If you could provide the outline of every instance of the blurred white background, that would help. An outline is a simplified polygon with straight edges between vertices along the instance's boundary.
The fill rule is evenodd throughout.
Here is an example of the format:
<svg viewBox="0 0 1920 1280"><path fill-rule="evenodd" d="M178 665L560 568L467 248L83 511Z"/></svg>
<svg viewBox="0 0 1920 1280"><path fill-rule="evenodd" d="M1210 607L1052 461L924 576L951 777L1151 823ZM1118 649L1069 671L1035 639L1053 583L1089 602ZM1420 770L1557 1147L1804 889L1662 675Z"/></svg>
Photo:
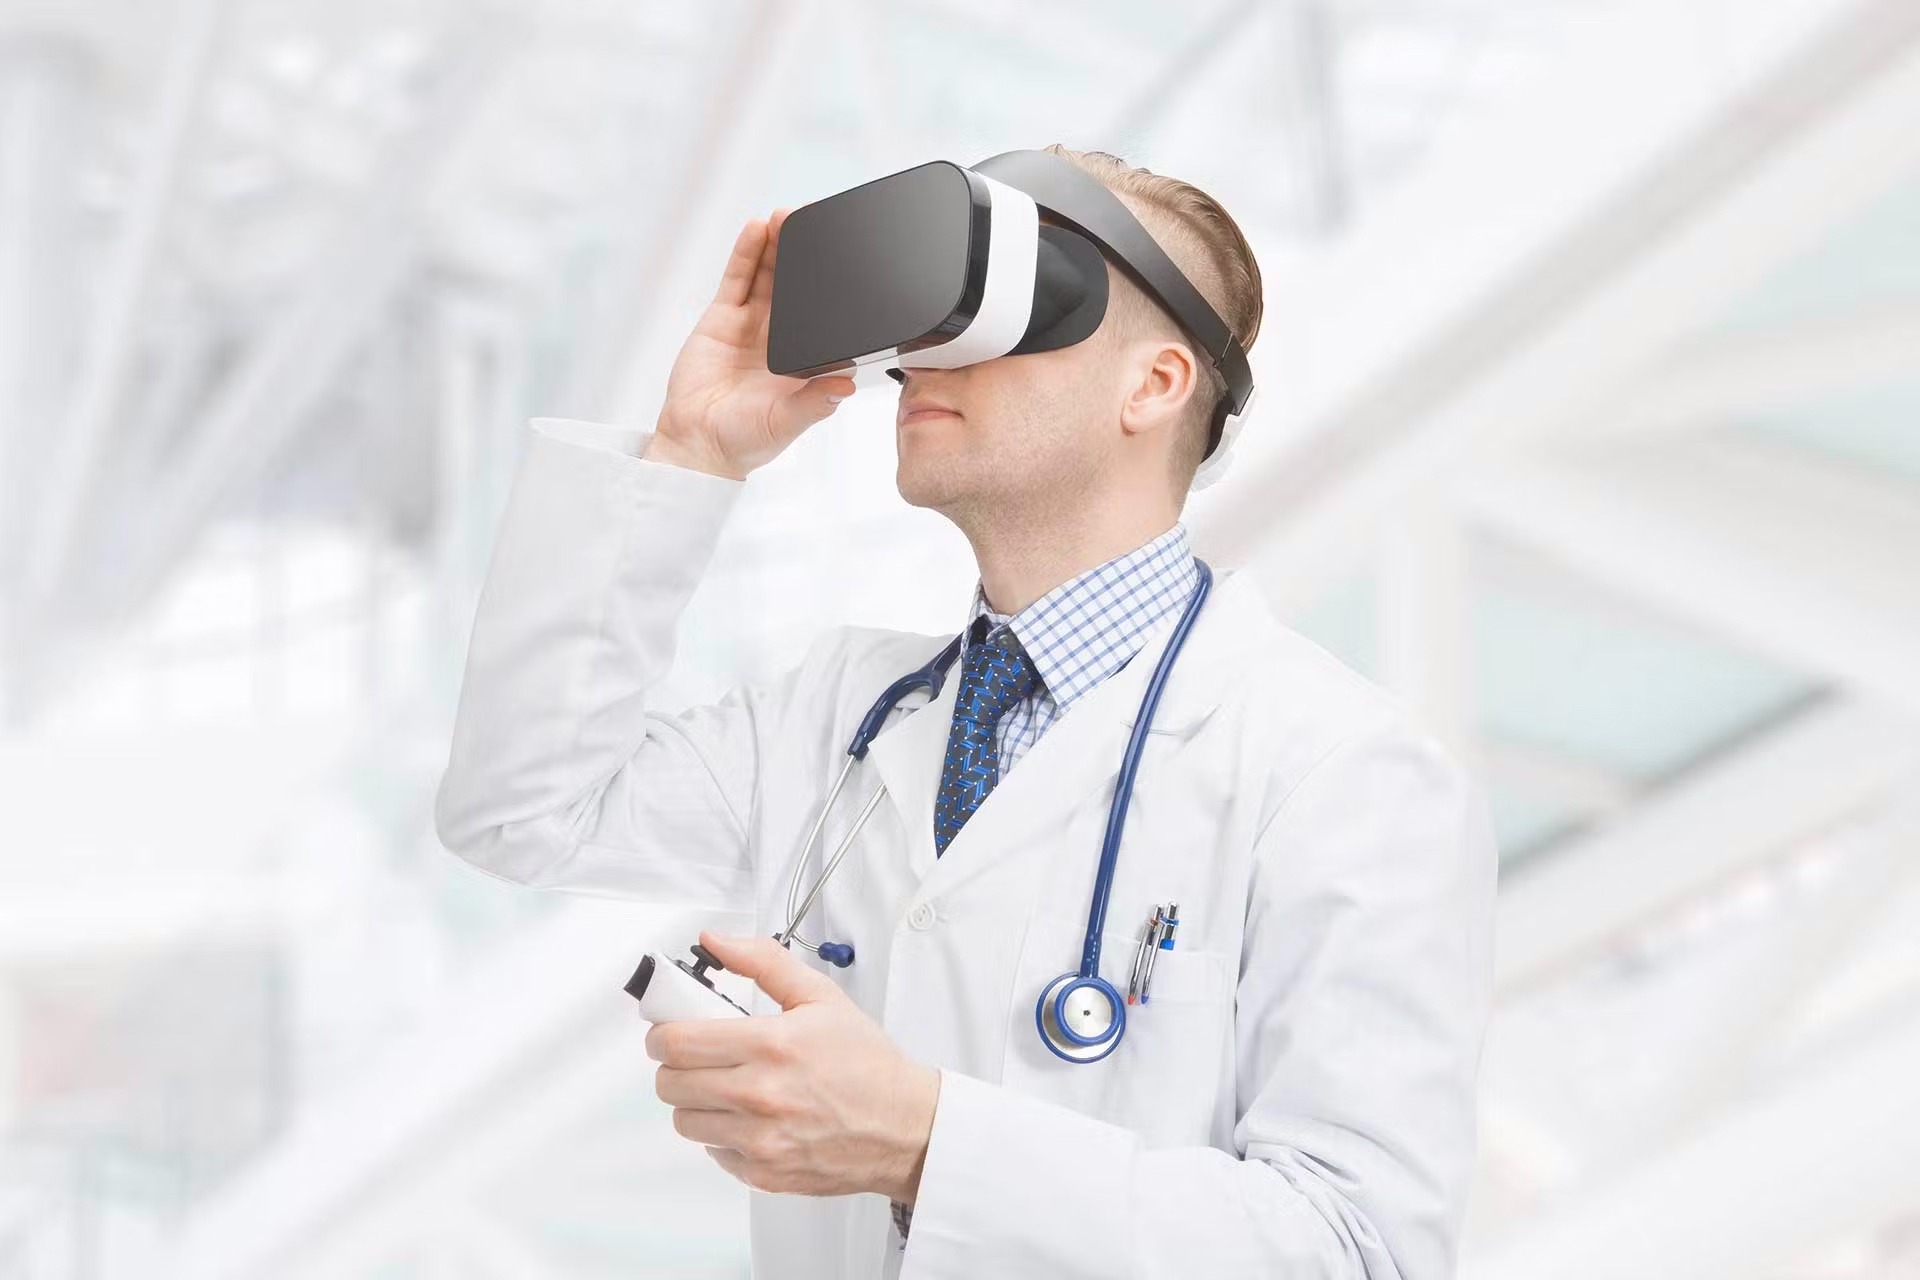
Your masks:
<svg viewBox="0 0 1920 1280"><path fill-rule="evenodd" d="M693 922L649 908L499 886L437 849L430 818L474 596L529 415L651 422L668 365L744 219L916 163L1056 142L1106 149L1205 186L1237 214L1266 270L1268 319L1252 357L1263 395L1230 478L1186 510L1201 554L1252 569L1299 628L1409 699L1475 763L1495 800L1503 848L1499 1010L1486 1053L1481 1170L1462 1267L1466 1280L1877 1280L1920 1275L1920 24L1914 0L709 0L15 0L0 6L0 1277L108 1278L746 1276L744 1194L667 1124L621 983L641 949L683 943ZM973 563L957 532L894 493L891 382L864 390L753 482L684 628L673 706L785 668L830 621L947 631L964 616Z"/></svg>

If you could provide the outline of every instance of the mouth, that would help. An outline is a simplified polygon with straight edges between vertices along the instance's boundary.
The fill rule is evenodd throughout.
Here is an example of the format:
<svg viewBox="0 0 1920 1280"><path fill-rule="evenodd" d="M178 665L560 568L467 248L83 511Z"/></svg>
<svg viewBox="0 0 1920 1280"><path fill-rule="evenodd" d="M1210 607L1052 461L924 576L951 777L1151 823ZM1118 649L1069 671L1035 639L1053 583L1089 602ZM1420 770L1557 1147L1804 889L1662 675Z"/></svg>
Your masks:
<svg viewBox="0 0 1920 1280"><path fill-rule="evenodd" d="M910 400L903 400L900 404L897 417L897 425L904 425L910 422L942 416L959 417L958 412L949 406L934 400L923 398L915 398Z"/></svg>

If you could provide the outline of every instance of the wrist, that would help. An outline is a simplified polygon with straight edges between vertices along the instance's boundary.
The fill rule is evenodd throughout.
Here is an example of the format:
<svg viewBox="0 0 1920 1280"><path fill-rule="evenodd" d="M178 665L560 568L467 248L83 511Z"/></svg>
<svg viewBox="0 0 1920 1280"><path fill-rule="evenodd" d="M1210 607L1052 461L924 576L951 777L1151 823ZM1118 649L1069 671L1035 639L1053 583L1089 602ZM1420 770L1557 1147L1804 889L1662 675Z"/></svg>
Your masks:
<svg viewBox="0 0 1920 1280"><path fill-rule="evenodd" d="M742 481L746 478L746 473L700 449L689 447L673 437L663 434L657 426L639 455L643 459L682 467L725 478Z"/></svg>
<svg viewBox="0 0 1920 1280"><path fill-rule="evenodd" d="M899 1125L900 1157L887 1185L879 1189L892 1199L909 1206L915 1203L937 1109L940 1087L940 1074L937 1069L915 1061L908 1061L902 1096L903 1103Z"/></svg>

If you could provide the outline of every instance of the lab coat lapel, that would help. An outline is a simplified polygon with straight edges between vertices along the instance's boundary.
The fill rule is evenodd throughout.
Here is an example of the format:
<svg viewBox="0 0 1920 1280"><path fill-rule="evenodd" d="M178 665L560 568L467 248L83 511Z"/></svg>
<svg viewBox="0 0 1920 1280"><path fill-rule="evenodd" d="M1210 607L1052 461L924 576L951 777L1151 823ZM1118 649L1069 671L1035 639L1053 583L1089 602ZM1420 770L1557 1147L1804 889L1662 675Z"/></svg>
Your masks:
<svg viewBox="0 0 1920 1280"><path fill-rule="evenodd" d="M902 809L910 830L909 849L921 885L917 900L936 895L985 872L1029 843L1031 836L1059 822L1117 775L1145 688L1180 616L1177 609L1151 631L1133 660L1083 696L1049 728L988 795L939 858L933 857L932 812L952 717L957 672L949 676L940 699L909 719L888 758L886 780L893 795L910 798ZM1220 704L1233 673L1232 653L1257 639L1259 628L1246 626L1247 585L1217 571L1213 591L1170 674L1151 728L1155 735L1187 736ZM878 750L890 735L881 736L871 750Z"/></svg>
<svg viewBox="0 0 1920 1280"><path fill-rule="evenodd" d="M943 681L938 696L890 724L869 744L868 757L879 773L887 794L907 830L906 857L914 882L921 882L936 865L932 815L959 683L958 659ZM883 683L894 676L878 675Z"/></svg>

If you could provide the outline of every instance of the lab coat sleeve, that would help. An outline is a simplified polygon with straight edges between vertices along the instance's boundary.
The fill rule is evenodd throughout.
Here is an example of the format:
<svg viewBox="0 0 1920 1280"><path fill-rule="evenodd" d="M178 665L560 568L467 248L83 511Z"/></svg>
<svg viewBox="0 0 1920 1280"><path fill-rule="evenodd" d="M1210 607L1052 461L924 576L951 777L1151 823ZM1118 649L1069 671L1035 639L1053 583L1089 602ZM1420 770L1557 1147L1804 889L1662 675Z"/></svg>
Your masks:
<svg viewBox="0 0 1920 1280"><path fill-rule="evenodd" d="M1232 1152L1211 1146L1146 1149L1131 1130L955 1072L945 1070L902 1269L903 1280L991 1275L1076 1277L1271 1276L1299 1280L1441 1280L1452 1275L1474 1149L1476 1073L1490 997L1495 850L1483 798L1468 776L1417 730L1403 728L1333 749L1284 799L1258 838L1236 997L1237 1113Z"/></svg>
<svg viewBox="0 0 1920 1280"><path fill-rule="evenodd" d="M476 611L449 760L436 797L435 824L443 844L477 867L515 883L714 908L738 908L751 904L751 861L746 832L766 736L805 662L771 682L735 689L718 702L667 715L649 704L652 691L671 666L680 614L698 584L745 482L639 457L651 434L571 420L537 419L517 470Z"/></svg>

